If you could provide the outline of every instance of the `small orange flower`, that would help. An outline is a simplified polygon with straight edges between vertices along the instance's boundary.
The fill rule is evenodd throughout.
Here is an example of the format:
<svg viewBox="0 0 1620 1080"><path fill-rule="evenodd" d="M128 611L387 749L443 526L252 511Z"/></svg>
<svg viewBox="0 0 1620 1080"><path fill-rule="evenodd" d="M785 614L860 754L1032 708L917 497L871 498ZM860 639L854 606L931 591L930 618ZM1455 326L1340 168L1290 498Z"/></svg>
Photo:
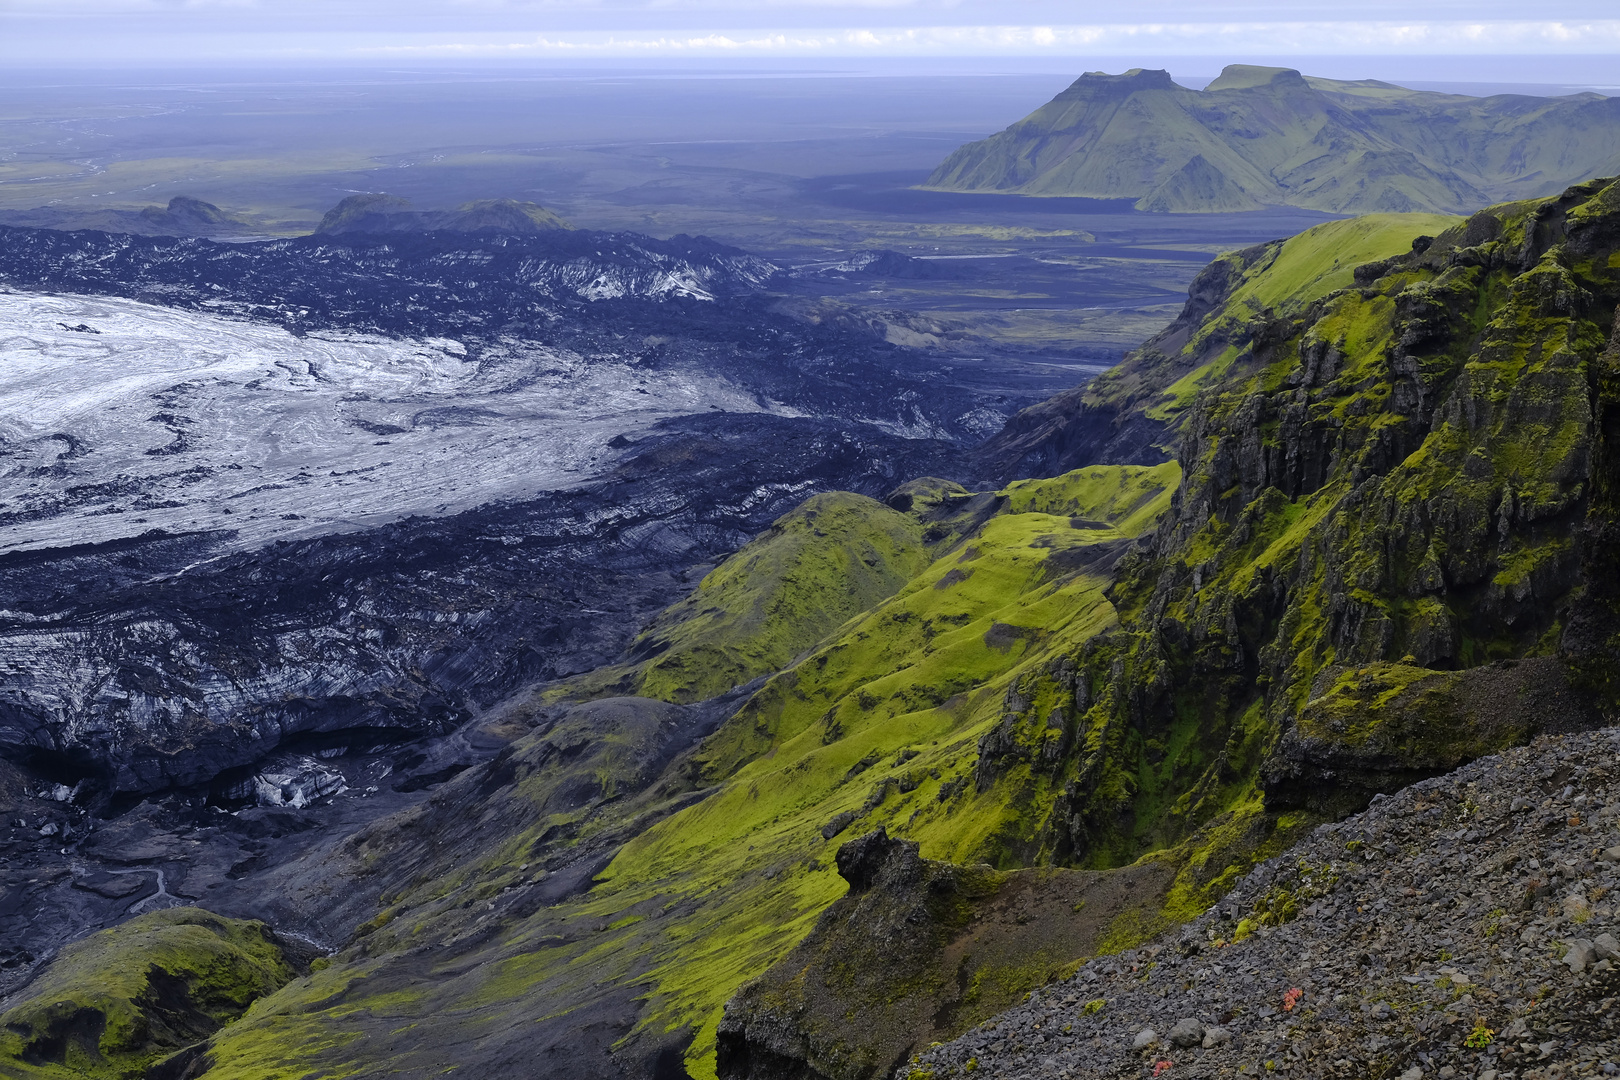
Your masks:
<svg viewBox="0 0 1620 1080"><path fill-rule="evenodd" d="M1295 1007L1302 996L1304 992L1299 988L1295 987L1288 990L1283 996L1283 1005L1284 1011L1292 1011Z"/></svg>
<svg viewBox="0 0 1620 1080"><path fill-rule="evenodd" d="M1156 1078L1172 1067L1173 1063L1169 1060L1165 1059L1161 1059L1155 1062L1152 1075Z"/></svg>

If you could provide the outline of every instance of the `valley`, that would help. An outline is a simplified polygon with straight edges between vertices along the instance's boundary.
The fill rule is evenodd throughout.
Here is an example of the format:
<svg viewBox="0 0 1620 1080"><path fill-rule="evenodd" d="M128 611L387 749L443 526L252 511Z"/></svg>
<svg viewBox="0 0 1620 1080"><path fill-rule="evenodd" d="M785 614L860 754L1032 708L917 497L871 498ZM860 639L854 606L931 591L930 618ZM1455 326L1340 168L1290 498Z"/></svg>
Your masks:
<svg viewBox="0 0 1620 1080"><path fill-rule="evenodd" d="M1605 810L1620 658L1615 462L1620 440L1620 182L1602 178L1499 206L1352 217L1275 206L1175 217L1108 199L919 190L938 130L786 145L599 143L388 174L389 199L336 200L329 166L279 174L276 207L182 200L129 231L73 193L0 226L0 1074L21 1079L292 1080L380 1075L785 1080L1146 1074L1382 1076L1501 1066L1528 1080L1593 1073L1605 1020L1575 1030L1538 1006L1602 1013L1615 816ZM1474 1054L1461 1011L1536 1042ZM1457 843L1486 850L1503 881L1467 889ZM1417 898L1450 921L1431 934L1388 913ZM1511 825L1533 805L1550 846L1540 861ZM1338 1000L1364 971L1389 1010ZM1350 971L1343 937L1363 931L1380 942ZM1471 947L1500 926L1519 933L1521 952ZM380 189L377 154L345 173ZM567 178L572 196L522 203ZM220 236L225 218L265 232Z"/></svg>

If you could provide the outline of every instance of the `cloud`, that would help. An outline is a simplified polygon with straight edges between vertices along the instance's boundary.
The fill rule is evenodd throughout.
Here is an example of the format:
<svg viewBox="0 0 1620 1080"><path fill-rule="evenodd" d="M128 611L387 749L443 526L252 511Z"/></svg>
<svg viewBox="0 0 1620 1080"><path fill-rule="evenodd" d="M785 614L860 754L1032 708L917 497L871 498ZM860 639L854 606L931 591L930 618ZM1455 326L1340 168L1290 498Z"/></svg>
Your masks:
<svg viewBox="0 0 1620 1080"><path fill-rule="evenodd" d="M1228 51L1330 55L1352 53L1516 53L1544 51L1606 53L1620 51L1620 19L1576 21L1390 21L1168 22L1038 26L939 26L896 28L855 28L821 31L715 31L704 33L579 32L504 39L467 39L360 45L358 53L406 55L572 55L627 56L657 54L867 55L984 55L1045 53L1130 54L1149 49L1160 55L1198 55Z"/></svg>

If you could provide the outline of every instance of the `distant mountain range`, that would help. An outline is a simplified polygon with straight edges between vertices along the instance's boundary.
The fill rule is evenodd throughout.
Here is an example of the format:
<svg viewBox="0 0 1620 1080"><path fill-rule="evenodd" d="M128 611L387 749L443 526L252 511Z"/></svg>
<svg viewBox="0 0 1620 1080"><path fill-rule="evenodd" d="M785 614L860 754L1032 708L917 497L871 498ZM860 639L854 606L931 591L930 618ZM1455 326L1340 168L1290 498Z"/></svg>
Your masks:
<svg viewBox="0 0 1620 1080"><path fill-rule="evenodd" d="M504 199L477 200L448 211L416 211L407 199L382 193L368 193L347 197L325 215L316 230L316 234L425 232L429 231L531 233L574 229L573 225L553 212L535 203Z"/></svg>
<svg viewBox="0 0 1620 1080"><path fill-rule="evenodd" d="M423 233L437 231L461 233L491 232L525 234L575 229L571 223L539 204L504 198L476 200L450 210L418 210L405 198L383 193L363 193L345 198L325 214L315 231L322 234ZM264 237L266 225L242 218L200 199L183 195L172 198L166 206L149 206L138 210L95 207L44 207L0 212L0 226L68 231L90 230L131 235L243 239Z"/></svg>
<svg viewBox="0 0 1620 1080"><path fill-rule="evenodd" d="M1417 91L1374 80L1350 82L1308 77L1293 69L1232 65L1200 92L1177 85L1165 71L1134 69L1122 75L1088 72L1043 107L1000 133L959 148L936 169L924 186L939 190L1134 199L1140 210L1175 212L1241 211L1284 205L1336 213L1388 211L1464 212L1497 202L1546 196L1587 178L1620 173L1620 99L1589 93L1557 98L1505 95L1482 98Z"/></svg>
<svg viewBox="0 0 1620 1080"><path fill-rule="evenodd" d="M42 207L22 210L0 211L0 225L58 230L90 230L148 236L242 237L264 234L264 226L237 218L213 204L194 197L181 195L172 198L166 207L150 206L138 210L95 207Z"/></svg>

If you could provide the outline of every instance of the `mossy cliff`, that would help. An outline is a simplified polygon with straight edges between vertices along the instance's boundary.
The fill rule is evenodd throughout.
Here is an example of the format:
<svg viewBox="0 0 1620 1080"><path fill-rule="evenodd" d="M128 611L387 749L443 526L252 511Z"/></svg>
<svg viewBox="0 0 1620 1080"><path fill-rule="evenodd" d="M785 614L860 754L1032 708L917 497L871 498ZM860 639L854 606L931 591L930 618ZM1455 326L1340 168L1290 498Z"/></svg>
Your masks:
<svg viewBox="0 0 1620 1080"><path fill-rule="evenodd" d="M979 742L1005 721L1008 701L1116 619L1103 591L1119 554L1148 534L1168 506L1180 472L1174 462L1152 468L1105 466L975 494L943 481L915 481L891 495L889 508L856 505L877 551L903 514L929 560L898 592L841 625L752 692L692 706L621 697L570 705L547 692L510 708L536 728L489 764L460 774L415 811L384 820L317 863L286 868L288 880L342 882L324 903L358 929L330 967L275 994L211 1042L212 1078L289 1078L390 1069L425 1075L468 1061L493 1072L540 1062L554 1075L646 1074L671 1055L695 1076L714 1075L717 1030L725 1000L787 953L846 889L831 856L846 837L881 826L919 843L931 859L1020 865L1014 852L1029 811L1055 793L1024 768L983 789L974 774ZM817 546L850 548L848 531L788 528L766 535L715 571L712 583L736 581L734 562L774 568L749 582L754 595L790 594L793 568L835 557ZM1010 944L952 1016L954 1032L1042 981L1072 956L1019 956ZM708 603L672 611L662 625L673 639ZM1117 930L1101 904L1094 937ZM1175 861L1147 875L1164 884L1176 875ZM1066 736L1061 716L1046 737L1055 749ZM1141 901L1157 911L1161 887Z"/></svg>
<svg viewBox="0 0 1620 1080"><path fill-rule="evenodd" d="M1433 236L1413 238L1406 253L1356 268L1351 286L1321 293L1281 283L1291 298L1236 324L1231 304L1209 315L1187 338L1223 342L1208 382L1185 403L1174 385L1158 399L1176 432L1184 480L1150 547L1124 564L1110 595L1121 614L1121 630L1088 643L1077 662L1076 696L1085 734L1061 770L1069 786L1048 827L1052 858L1104 866L1173 840L1221 809L1295 725L1311 741L1412 743L1376 730L1386 719L1428 744L1404 763L1413 772L1437 770L1520 737L1536 723L1582 723L1589 706L1561 691L1563 672L1522 684L1532 701L1468 690L1485 678L1481 665L1557 656L1571 610L1612 594L1614 566L1581 551L1580 530L1600 543L1609 512L1593 500L1596 463L1607 445L1597 419L1613 407L1604 356L1620 292L1620 187L1595 181L1554 200L1494 207ZM1334 785L1333 768L1304 752L1282 770L1290 784ZM1322 719L1339 712L1349 687L1369 680L1383 687L1356 697L1354 724L1337 731ZM1422 682L1429 670L1461 672L1443 686Z"/></svg>
<svg viewBox="0 0 1620 1080"><path fill-rule="evenodd" d="M1174 459L1182 421L1202 389L1223 380L1253 332L1255 320L1292 317L1329 294L1353 285L1356 268L1408 252L1415 236L1443 231L1462 220L1438 214L1376 214L1317 226L1298 235L1218 256L1194 279L1179 317L1115 367L1089 382L1022 411L977 452L981 467L992 474L1009 477L1050 475L1098 462L1154 463Z"/></svg>

